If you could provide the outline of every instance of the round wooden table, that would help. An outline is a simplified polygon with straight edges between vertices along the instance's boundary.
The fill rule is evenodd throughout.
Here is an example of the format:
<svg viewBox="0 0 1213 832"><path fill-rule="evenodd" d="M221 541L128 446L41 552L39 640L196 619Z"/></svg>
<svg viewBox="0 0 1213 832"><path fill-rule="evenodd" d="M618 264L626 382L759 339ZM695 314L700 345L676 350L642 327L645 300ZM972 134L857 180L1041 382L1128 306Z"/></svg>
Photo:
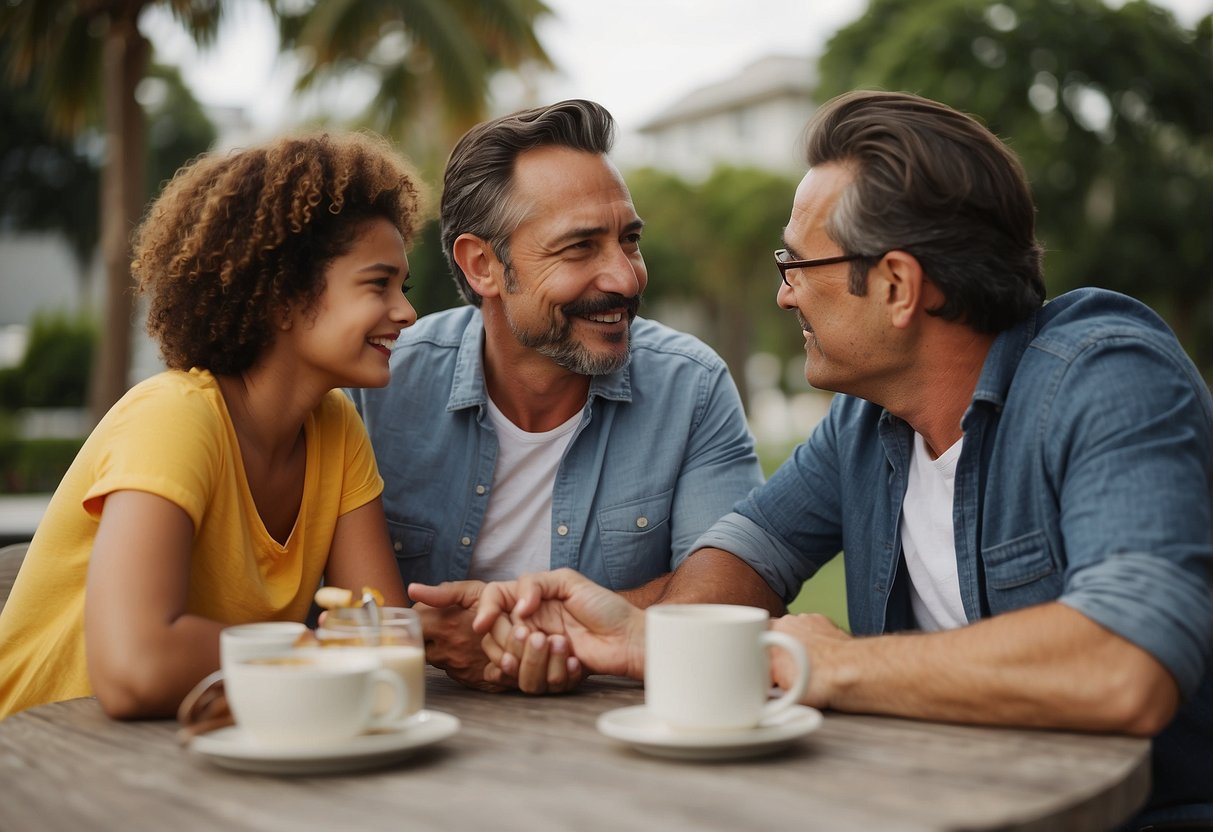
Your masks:
<svg viewBox="0 0 1213 832"><path fill-rule="evenodd" d="M459 717L458 734L386 767L354 773L296 776L253 774L220 768L178 744L173 721L116 722L105 717L94 699L81 699L39 707L0 721L0 830L314 830L501 829L536 830L656 829L661 830L1105 830L1132 816L1149 790L1149 741L1134 738L1049 731L984 728L827 712L820 728L770 756L737 761L674 761L645 755L596 731L596 718L606 711L643 702L643 691L635 682L596 676L573 695L536 698L518 694L492 695L469 691L429 668L427 707Z"/></svg>

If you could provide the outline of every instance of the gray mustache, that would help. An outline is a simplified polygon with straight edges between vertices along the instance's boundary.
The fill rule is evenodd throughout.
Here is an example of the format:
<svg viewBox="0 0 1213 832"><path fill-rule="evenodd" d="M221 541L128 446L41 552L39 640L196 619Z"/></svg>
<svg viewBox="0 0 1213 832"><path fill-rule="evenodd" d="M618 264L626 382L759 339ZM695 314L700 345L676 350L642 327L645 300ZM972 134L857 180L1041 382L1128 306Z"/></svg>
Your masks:
<svg viewBox="0 0 1213 832"><path fill-rule="evenodd" d="M563 312L567 315L583 317L588 315L599 314L622 307L627 313L630 320L636 316L640 302L640 296L626 297L616 293L609 293L601 297L576 301L563 306Z"/></svg>

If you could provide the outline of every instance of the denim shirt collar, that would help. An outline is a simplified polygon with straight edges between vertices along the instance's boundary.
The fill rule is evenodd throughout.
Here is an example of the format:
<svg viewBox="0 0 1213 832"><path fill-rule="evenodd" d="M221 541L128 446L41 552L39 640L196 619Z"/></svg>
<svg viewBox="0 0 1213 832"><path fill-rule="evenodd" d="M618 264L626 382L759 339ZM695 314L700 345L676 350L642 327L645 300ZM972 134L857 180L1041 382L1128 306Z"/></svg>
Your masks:
<svg viewBox="0 0 1213 832"><path fill-rule="evenodd" d="M1023 355L1036 334L1039 310L1035 310L1027 318L999 334L995 339L986 358L973 395L973 402L987 402L998 408L1005 406L1007 394Z"/></svg>
<svg viewBox="0 0 1213 832"><path fill-rule="evenodd" d="M1037 333L1039 309L1024 320L997 335L985 359L972 399L961 420L962 431L968 436L976 426L977 413L992 411L997 414L1004 407L1009 389L1024 353ZM912 430L908 424L885 409L879 418L878 429L888 462L897 472L907 471L912 445Z"/></svg>
<svg viewBox="0 0 1213 832"><path fill-rule="evenodd" d="M487 400L482 358L485 337L482 319L478 312L469 318L468 324L465 328L458 351L446 411L451 412L485 404Z"/></svg>
<svg viewBox="0 0 1213 832"><path fill-rule="evenodd" d="M462 336L446 409L450 412L486 405L487 399L483 362L485 335L482 316L478 313L471 316ZM592 376L589 390L589 398L599 397L610 400L628 402L632 401L631 368L631 354L621 368L609 374Z"/></svg>

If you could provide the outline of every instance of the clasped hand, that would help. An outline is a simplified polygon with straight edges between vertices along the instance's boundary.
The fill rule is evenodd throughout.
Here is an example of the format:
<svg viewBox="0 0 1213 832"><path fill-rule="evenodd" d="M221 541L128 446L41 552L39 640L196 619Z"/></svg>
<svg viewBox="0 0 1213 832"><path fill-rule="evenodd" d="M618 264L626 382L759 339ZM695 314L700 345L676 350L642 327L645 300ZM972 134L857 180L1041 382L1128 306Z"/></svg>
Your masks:
<svg viewBox="0 0 1213 832"><path fill-rule="evenodd" d="M562 633L546 634L535 628L522 625L511 627L508 617L503 617L501 625L482 639L472 625L485 584L479 581L455 581L434 586L416 583L409 584L408 591L421 618L428 662L466 686L491 693L516 688L531 694L562 693L574 688L586 677L580 662L572 653L569 641Z"/></svg>
<svg viewBox="0 0 1213 832"><path fill-rule="evenodd" d="M578 674L605 673L643 678L644 613L620 596L596 584L573 570L565 569L525 576L515 581L488 584L482 592L473 626L476 632L485 634L482 646L494 665L506 674L516 667L519 674L539 675L541 668L534 659L528 666L527 651L536 649L542 638L568 644L571 661L578 661Z"/></svg>

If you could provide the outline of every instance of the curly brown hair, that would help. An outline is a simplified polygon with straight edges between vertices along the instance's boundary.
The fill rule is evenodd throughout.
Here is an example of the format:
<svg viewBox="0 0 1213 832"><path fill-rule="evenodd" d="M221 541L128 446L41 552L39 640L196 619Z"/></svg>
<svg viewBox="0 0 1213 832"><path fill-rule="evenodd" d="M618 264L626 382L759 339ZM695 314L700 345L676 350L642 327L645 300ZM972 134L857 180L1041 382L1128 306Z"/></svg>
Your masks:
<svg viewBox="0 0 1213 832"><path fill-rule="evenodd" d="M331 261L349 252L366 222L381 217L394 224L408 247L422 219L422 186L412 168L382 138L363 133L325 134L282 137L262 146L224 154L206 154L179 170L152 205L135 234L132 270L140 292L150 295L147 331L158 340L165 363L172 369L203 368L217 374L237 374L249 368L275 336L277 325L293 307L309 311L324 289L324 273Z"/></svg>

